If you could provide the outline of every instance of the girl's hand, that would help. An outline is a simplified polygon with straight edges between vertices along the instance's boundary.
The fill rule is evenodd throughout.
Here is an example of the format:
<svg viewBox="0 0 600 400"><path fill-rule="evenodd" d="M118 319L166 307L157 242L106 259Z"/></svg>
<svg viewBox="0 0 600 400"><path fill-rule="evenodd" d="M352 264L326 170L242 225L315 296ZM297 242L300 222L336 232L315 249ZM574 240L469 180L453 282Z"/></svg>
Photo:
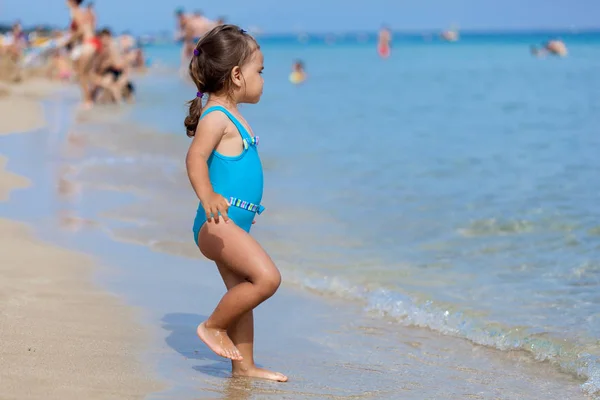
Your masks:
<svg viewBox="0 0 600 400"><path fill-rule="evenodd" d="M229 206L229 202L221 195L214 192L205 199L200 201L201 202L206 214L206 218L207 222L211 222L213 218L216 224L217 222L218 224L220 215L226 223L230 220L227 213Z"/></svg>

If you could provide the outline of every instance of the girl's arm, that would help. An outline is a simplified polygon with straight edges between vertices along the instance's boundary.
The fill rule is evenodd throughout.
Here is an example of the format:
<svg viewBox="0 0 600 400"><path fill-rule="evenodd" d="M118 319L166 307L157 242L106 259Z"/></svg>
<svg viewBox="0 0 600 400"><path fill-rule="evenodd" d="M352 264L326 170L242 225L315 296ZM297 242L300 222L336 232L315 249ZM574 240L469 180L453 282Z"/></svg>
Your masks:
<svg viewBox="0 0 600 400"><path fill-rule="evenodd" d="M228 203L222 196L215 193L210 181L207 162L210 156L225 134L225 130L227 126L227 117L220 112L214 112L207 115L200 121L186 157L186 166L188 175L190 182L206 213L207 221L210 221L213 216L217 220L220 212L226 221L228 220L227 213Z"/></svg>

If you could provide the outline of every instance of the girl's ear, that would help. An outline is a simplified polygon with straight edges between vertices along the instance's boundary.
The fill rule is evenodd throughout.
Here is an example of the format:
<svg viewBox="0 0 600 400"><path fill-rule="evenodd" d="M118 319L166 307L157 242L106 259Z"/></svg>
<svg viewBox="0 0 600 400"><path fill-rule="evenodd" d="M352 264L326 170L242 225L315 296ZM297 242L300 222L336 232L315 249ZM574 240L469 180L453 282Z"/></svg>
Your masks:
<svg viewBox="0 0 600 400"><path fill-rule="evenodd" d="M241 72L241 68L238 66L236 66L232 69L231 74L231 80L234 85L239 88L243 88L243 77Z"/></svg>

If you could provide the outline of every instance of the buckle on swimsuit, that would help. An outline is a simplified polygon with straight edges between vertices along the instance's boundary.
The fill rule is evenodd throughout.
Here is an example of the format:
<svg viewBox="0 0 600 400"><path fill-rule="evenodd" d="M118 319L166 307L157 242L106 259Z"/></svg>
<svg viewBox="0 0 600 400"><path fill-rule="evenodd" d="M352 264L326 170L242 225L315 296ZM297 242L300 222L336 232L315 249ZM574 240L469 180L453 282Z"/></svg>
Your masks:
<svg viewBox="0 0 600 400"><path fill-rule="evenodd" d="M234 197L230 197L229 200L230 206L232 206L240 208L256 213L260 215L265 209L266 208L261 205L257 205Z"/></svg>
<svg viewBox="0 0 600 400"><path fill-rule="evenodd" d="M243 145L245 150L246 150L250 147L248 146L258 146L259 140L259 136L251 136L249 140L247 139L243 139Z"/></svg>

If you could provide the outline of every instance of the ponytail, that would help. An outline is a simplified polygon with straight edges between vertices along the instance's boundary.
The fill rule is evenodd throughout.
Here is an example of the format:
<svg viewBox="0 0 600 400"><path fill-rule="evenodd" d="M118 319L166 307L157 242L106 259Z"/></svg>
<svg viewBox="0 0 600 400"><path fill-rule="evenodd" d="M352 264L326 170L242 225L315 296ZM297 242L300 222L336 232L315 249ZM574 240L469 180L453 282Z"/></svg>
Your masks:
<svg viewBox="0 0 600 400"><path fill-rule="evenodd" d="M184 119L184 124L186 128L186 132L188 137L194 137L202 112L202 97L198 96L189 102L189 112L188 116Z"/></svg>

